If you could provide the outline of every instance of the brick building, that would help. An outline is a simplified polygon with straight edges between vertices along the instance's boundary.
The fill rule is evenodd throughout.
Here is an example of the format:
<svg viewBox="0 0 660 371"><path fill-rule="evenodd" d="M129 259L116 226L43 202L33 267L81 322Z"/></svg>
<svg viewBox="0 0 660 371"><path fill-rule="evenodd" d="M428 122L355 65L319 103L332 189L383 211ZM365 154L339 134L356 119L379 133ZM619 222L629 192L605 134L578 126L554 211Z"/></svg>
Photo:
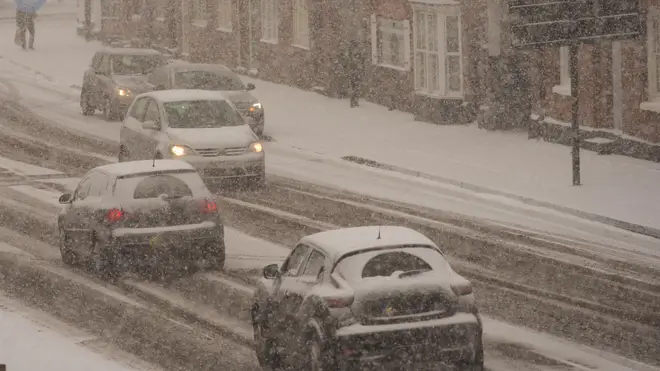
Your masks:
<svg viewBox="0 0 660 371"><path fill-rule="evenodd" d="M499 121L519 121L518 126L531 126L547 140L568 142L565 122L569 122L571 101L567 48L545 47L533 51L519 52L507 48L505 0L102 0L123 2L115 10L114 32L122 31L126 38L147 37L152 45L176 49L179 54L188 60L221 63L261 78L335 96L346 91L347 79L343 63L347 42L354 42L361 46L365 71L363 97L388 107L413 113L418 119L439 123L467 123L478 118L478 107L500 107ZM585 138L607 137L623 151L639 157L660 159L660 151L646 142L660 142L660 0L644 0L648 7L648 40L605 42L583 46L579 53L580 69L580 115ZM540 113L545 122L529 122L530 112Z"/></svg>

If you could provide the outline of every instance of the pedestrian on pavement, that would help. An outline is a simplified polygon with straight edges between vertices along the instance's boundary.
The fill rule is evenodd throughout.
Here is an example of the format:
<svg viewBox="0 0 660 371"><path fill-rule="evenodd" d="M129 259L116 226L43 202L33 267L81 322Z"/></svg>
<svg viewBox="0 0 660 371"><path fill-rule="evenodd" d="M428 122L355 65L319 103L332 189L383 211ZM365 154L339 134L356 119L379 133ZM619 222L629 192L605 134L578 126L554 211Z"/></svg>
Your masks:
<svg viewBox="0 0 660 371"><path fill-rule="evenodd" d="M364 57L360 47L360 43L356 40L351 40L348 45L348 49L347 53L348 57L348 74L350 97L350 104L351 108L359 106L359 100L362 87L362 83L364 70Z"/></svg>
<svg viewBox="0 0 660 371"><path fill-rule="evenodd" d="M35 19L37 16L37 10L44 4L45 0L15 0L17 9L16 18L16 23L17 27L15 39L16 44L21 46L24 49L28 48L30 49L34 49L35 34ZM30 38L28 44L26 38L26 31L29 32Z"/></svg>

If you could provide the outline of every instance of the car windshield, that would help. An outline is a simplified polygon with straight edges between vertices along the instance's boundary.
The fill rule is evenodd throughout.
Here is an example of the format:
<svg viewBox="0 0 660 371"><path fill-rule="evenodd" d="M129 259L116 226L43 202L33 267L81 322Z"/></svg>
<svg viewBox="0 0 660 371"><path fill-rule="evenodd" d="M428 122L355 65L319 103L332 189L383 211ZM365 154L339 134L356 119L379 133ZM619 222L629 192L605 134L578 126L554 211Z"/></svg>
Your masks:
<svg viewBox="0 0 660 371"><path fill-rule="evenodd" d="M221 100L195 100L193 101L184 101L165 103L164 106L168 122L169 128L215 128L244 125L245 123L243 119L240 115L227 101Z"/></svg>
<svg viewBox="0 0 660 371"><path fill-rule="evenodd" d="M174 89L197 89L208 90L231 91L238 91L243 90L246 88L237 76L233 76L206 71L185 71L183 72L177 72L174 77Z"/></svg>
<svg viewBox="0 0 660 371"><path fill-rule="evenodd" d="M427 271L448 271L449 267L448 263L442 254L437 250L430 247L421 246L419 247L395 247L383 250L369 250L341 259L335 268L334 272L337 272L349 282L357 282L366 279L381 277L388 277L398 273L424 272Z"/></svg>
<svg viewBox="0 0 660 371"><path fill-rule="evenodd" d="M190 171L188 172L166 173L158 173L124 177L118 180L114 194L122 198L142 199L157 198L165 196L170 198L191 197L197 197L204 196L207 192L206 187L196 171Z"/></svg>
<svg viewBox="0 0 660 371"><path fill-rule="evenodd" d="M115 55L111 57L112 74L123 75L145 75L150 73L157 67L163 64L163 60L160 56L154 55Z"/></svg>

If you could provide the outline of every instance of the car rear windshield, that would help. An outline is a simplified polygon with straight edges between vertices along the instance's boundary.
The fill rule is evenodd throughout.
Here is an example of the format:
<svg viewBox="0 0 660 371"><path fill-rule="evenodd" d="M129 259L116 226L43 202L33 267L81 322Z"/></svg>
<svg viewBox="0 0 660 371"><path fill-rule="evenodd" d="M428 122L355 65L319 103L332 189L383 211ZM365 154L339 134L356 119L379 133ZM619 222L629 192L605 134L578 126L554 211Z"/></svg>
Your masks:
<svg viewBox="0 0 660 371"><path fill-rule="evenodd" d="M142 199L157 198L165 196L170 198L189 197L203 197L208 194L208 190L199 176L195 171L188 172L144 174L144 175L124 177L118 180L115 190L115 195L123 198Z"/></svg>
<svg viewBox="0 0 660 371"><path fill-rule="evenodd" d="M184 101L165 103L164 106L170 128L214 128L244 125L244 120L240 115L227 101L221 100L195 100L193 101Z"/></svg>
<svg viewBox="0 0 660 371"><path fill-rule="evenodd" d="M174 89L197 89L208 90L231 91L236 91L243 90L246 88L237 76L226 75L208 71L185 71L175 73L174 80Z"/></svg>
<svg viewBox="0 0 660 371"><path fill-rule="evenodd" d="M379 277L387 277L391 276L395 273L402 273L416 271L449 271L449 264L441 253L434 248L423 246L416 247L395 247L386 249L370 250L346 257L340 260L334 271L339 273L345 279L350 282L357 282L368 278Z"/></svg>
<svg viewBox="0 0 660 371"><path fill-rule="evenodd" d="M115 55L111 57L112 73L119 75L145 75L151 73L155 68L164 64L164 60L163 57L156 55Z"/></svg>

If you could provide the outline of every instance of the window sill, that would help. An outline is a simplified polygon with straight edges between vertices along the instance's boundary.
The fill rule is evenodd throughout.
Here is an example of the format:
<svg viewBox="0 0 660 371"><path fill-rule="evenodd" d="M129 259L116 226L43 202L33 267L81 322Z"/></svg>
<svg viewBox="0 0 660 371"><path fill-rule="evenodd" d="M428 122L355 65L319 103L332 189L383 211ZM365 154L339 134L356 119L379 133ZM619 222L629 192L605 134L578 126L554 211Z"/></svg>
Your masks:
<svg viewBox="0 0 660 371"><path fill-rule="evenodd" d="M392 69L404 72L409 72L410 70L411 69L402 66L390 65L389 64L378 63L376 66L384 68Z"/></svg>
<svg viewBox="0 0 660 371"><path fill-rule="evenodd" d="M424 92L416 91L415 90L415 95L434 99L441 100L462 100L464 99L462 95L449 95L445 96L434 94Z"/></svg>
<svg viewBox="0 0 660 371"><path fill-rule="evenodd" d="M649 101L640 103L639 107L641 110L654 112L659 113L660 113L660 100L658 101Z"/></svg>
<svg viewBox="0 0 660 371"><path fill-rule="evenodd" d="M571 92L571 88L570 86L562 85L556 85L552 87L552 92L559 95L566 96L572 96Z"/></svg>
<svg viewBox="0 0 660 371"><path fill-rule="evenodd" d="M310 50L310 47L309 46L305 46L297 44L291 44L293 47L308 51Z"/></svg>
<svg viewBox="0 0 660 371"><path fill-rule="evenodd" d="M163 22L164 24L165 20L165 17L156 17L156 20L159 22Z"/></svg>
<svg viewBox="0 0 660 371"><path fill-rule="evenodd" d="M218 31L226 33L232 33L233 31L231 27L218 27L217 26L216 31Z"/></svg>
<svg viewBox="0 0 660 371"><path fill-rule="evenodd" d="M278 41L276 40L265 39L261 39L260 42L269 44L276 45L278 44Z"/></svg>
<svg viewBox="0 0 660 371"><path fill-rule="evenodd" d="M208 21L206 20L197 19L193 19L192 24L195 27L201 28L205 28L208 27Z"/></svg>

